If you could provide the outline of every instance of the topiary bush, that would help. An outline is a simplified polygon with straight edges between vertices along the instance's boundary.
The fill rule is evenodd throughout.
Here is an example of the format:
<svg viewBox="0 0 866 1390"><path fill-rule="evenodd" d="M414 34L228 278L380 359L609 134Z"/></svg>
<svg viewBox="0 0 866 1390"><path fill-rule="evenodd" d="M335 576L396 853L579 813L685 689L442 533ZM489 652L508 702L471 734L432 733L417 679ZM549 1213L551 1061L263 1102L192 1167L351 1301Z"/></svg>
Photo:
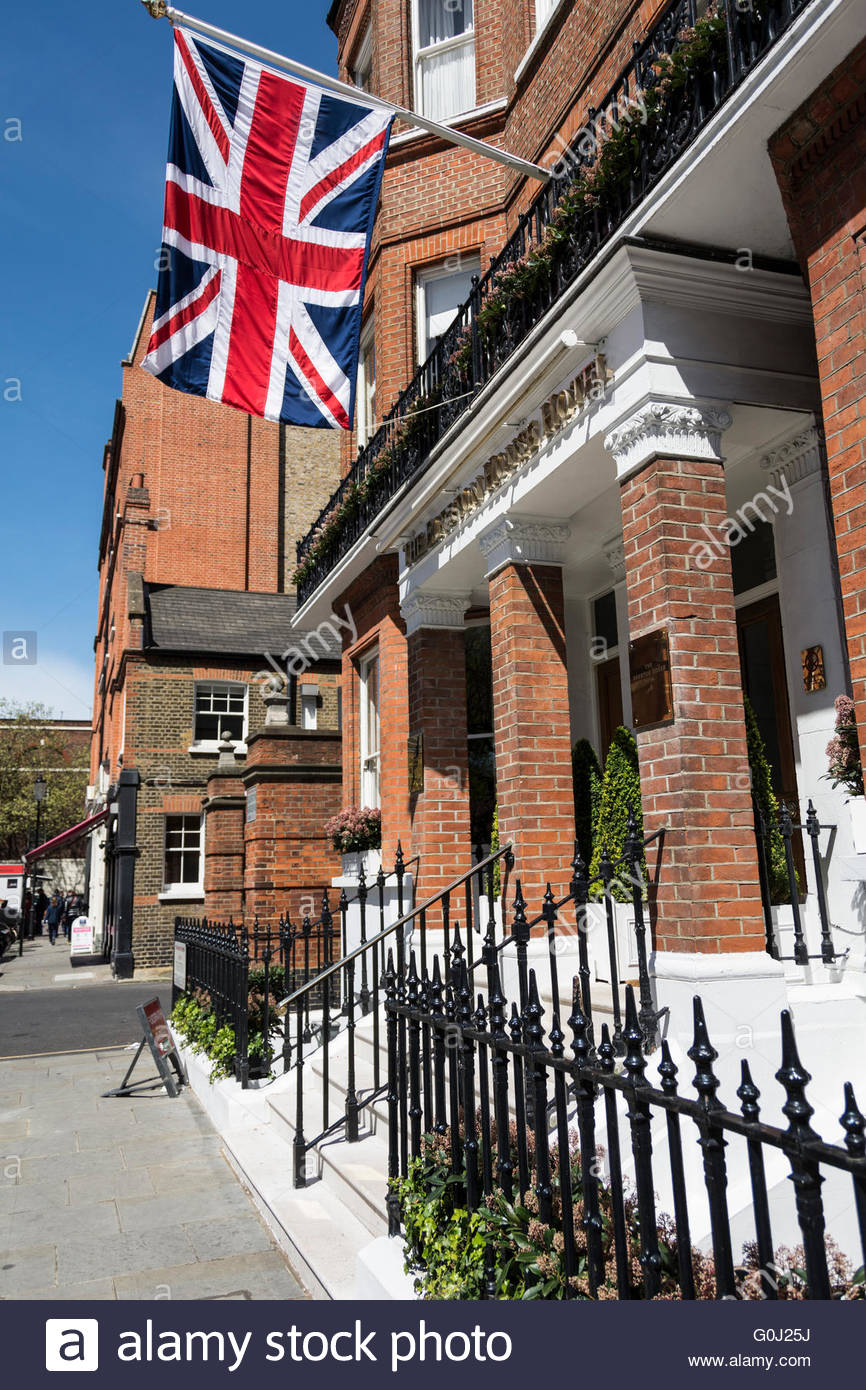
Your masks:
<svg viewBox="0 0 866 1390"><path fill-rule="evenodd" d="M584 865L589 865L592 860L601 803L602 771L593 746L586 738L576 741L572 751L572 765L575 818L575 836Z"/></svg>
<svg viewBox="0 0 866 1390"><path fill-rule="evenodd" d="M779 828L779 802L773 790L771 769L764 742L759 730L754 710L745 693L743 697L747 744L747 753L751 775L752 793L763 818L764 826L764 850L771 904L788 903L790 894L783 837Z"/></svg>
<svg viewBox="0 0 866 1390"><path fill-rule="evenodd" d="M629 813L634 813L638 836L643 837L643 821L637 744L633 732L621 725L615 732L606 761L602 780L600 805L590 869L590 878L599 877L602 852L606 849L616 869L610 895L618 902L632 902L632 886L623 860ZM645 883L646 879L645 859L642 853L639 868ZM597 885L593 895L599 896L600 889Z"/></svg>

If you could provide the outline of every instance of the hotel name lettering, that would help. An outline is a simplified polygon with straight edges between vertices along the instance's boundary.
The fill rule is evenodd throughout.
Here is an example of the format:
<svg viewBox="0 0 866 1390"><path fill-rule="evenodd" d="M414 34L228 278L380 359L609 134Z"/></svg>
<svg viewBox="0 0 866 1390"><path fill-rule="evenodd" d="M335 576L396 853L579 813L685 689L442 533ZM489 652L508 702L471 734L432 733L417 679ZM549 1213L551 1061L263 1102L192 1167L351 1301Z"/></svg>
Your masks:
<svg viewBox="0 0 866 1390"><path fill-rule="evenodd" d="M552 394L540 407L539 418L533 420L501 451L486 461L482 470L470 484L460 490L450 503L405 545L405 564L411 566L485 502L512 474L591 401L600 399L612 374L607 367L604 355L599 353L565 388Z"/></svg>

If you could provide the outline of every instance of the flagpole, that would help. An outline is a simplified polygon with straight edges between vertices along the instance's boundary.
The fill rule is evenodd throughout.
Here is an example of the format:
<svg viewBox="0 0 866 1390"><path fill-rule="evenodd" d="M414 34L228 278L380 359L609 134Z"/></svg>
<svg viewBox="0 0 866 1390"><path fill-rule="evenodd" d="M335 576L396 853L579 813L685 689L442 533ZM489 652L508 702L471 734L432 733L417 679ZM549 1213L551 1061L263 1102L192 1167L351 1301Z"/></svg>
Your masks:
<svg viewBox="0 0 866 1390"><path fill-rule="evenodd" d="M169 18L170 23L187 27L244 52L272 66L280 68L295 76L331 91L359 105L388 111L408 123L484 157L505 165L526 176L545 182L550 178L549 170L483 141L366 92L361 93L356 87L247 41L233 34L186 14L167 4L165 0L140 0L153 18Z"/></svg>

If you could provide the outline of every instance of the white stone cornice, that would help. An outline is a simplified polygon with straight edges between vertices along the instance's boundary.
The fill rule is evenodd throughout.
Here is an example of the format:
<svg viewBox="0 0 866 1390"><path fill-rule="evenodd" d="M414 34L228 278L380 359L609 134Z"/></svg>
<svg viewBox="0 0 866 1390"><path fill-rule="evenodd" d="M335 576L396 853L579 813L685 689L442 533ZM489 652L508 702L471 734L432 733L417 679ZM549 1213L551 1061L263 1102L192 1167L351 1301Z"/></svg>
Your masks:
<svg viewBox="0 0 866 1390"><path fill-rule="evenodd" d="M624 545L623 538L619 537L605 543L603 548L605 556L612 572L614 580L618 583L625 580L626 572Z"/></svg>
<svg viewBox="0 0 866 1390"><path fill-rule="evenodd" d="M722 432L732 424L732 418L728 409L719 405L690 402L650 401L608 433L604 440L604 448L613 455L619 478L642 466L656 456L690 459L704 459L721 463L723 459L720 450Z"/></svg>
<svg viewBox="0 0 866 1390"><path fill-rule="evenodd" d="M470 595L466 593L447 593L416 590L401 600L401 611L406 627L407 637L421 628L454 629L463 629L465 612L470 606Z"/></svg>
<svg viewBox="0 0 866 1390"><path fill-rule="evenodd" d="M762 456L761 467L771 473L772 483L777 487L783 480L790 486L821 470L822 448L822 435L818 428L813 425L800 430Z"/></svg>
<svg viewBox="0 0 866 1390"><path fill-rule="evenodd" d="M480 537L478 543L486 562L485 577L489 578L507 563L529 564L549 564L560 565L564 563L563 548L570 535L568 524L541 519L518 518L505 518L500 520Z"/></svg>

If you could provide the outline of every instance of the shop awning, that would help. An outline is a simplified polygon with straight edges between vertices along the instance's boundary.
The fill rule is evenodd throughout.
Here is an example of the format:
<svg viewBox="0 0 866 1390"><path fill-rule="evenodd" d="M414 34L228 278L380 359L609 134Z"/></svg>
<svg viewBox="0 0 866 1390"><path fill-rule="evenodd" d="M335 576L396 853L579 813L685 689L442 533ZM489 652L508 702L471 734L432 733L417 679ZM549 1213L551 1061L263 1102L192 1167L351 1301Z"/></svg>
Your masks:
<svg viewBox="0 0 866 1390"><path fill-rule="evenodd" d="M29 865L36 860L53 854L66 845L88 834L104 822L108 815L108 807L98 813L60 833L37 847L28 851L24 857L25 864Z"/></svg>

